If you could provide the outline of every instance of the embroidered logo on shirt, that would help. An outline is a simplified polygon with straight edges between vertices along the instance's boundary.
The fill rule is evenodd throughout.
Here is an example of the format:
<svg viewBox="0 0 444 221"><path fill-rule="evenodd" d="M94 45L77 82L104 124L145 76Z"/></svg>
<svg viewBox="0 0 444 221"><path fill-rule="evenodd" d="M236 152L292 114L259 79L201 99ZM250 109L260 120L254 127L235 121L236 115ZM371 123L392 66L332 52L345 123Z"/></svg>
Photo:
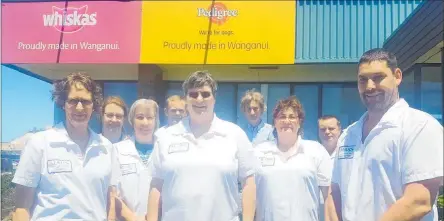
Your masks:
<svg viewBox="0 0 444 221"><path fill-rule="evenodd" d="M49 174L59 173L68 172L72 172L72 164L70 160L60 160L56 159L54 160L48 160L47 163L47 169Z"/></svg>
<svg viewBox="0 0 444 221"><path fill-rule="evenodd" d="M354 150L356 145L349 145L347 146L343 146L339 147L338 154L338 159L352 159L354 156Z"/></svg>
<svg viewBox="0 0 444 221"><path fill-rule="evenodd" d="M168 152L169 154L174 153L181 152L185 152L189 150L189 143L183 142L184 143L171 144L169 147Z"/></svg>
<svg viewBox="0 0 444 221"><path fill-rule="evenodd" d="M264 167L270 166L274 166L275 162L275 160L274 156L263 156L265 157L260 157L261 165Z"/></svg>
<svg viewBox="0 0 444 221"><path fill-rule="evenodd" d="M135 173L137 172L137 168L135 163L130 163L132 164L121 164L120 167L122 175L126 175Z"/></svg>

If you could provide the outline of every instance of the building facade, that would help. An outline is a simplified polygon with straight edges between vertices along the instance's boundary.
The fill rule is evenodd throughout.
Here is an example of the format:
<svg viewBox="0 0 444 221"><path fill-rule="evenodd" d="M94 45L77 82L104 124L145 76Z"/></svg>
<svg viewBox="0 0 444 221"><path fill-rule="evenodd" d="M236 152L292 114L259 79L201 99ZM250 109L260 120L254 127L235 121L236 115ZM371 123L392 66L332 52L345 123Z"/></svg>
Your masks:
<svg viewBox="0 0 444 221"><path fill-rule="evenodd" d="M74 71L85 71L102 84L105 96L116 95L121 96L129 106L138 98L155 98L163 108L165 98L174 94L182 94L181 84L187 75L197 70L208 70L220 82L216 97L216 113L220 118L241 124L246 121L240 109L240 100L246 90L254 88L264 94L268 109L263 118L271 124L272 112L277 100L294 94L301 100L307 116L303 128L306 139L317 139L317 118L323 115L330 114L337 115L345 127L358 119L365 110L360 101L356 85L357 63L363 52L372 48L384 47L395 52L404 72L404 79L400 89L401 95L414 107L427 111L438 119L442 119L442 41L437 40L442 32L435 23L444 17L437 9L443 5L430 0L357 1L339 0L299 0L292 3L294 7L292 16L281 15L280 19L294 19L274 25L281 26L267 32L257 32L270 39L269 44L281 49L265 53L258 51L255 59L255 54L241 55L215 55L206 50L202 55L202 62L180 60L186 53L177 56L171 51L171 60L168 60L168 52L155 48L148 48L149 40L170 39L157 33L144 34L144 27L149 26L145 17L138 19L129 18L131 27L122 26L121 32L136 32L140 37L134 40L140 42L140 61L131 61L132 49L129 45L126 51L110 55L82 54L70 54L61 50L40 60L12 49L5 49L2 54L10 52L12 56L7 56L2 62L17 70L50 82L61 78ZM405 42L405 35L412 29L418 29L417 34L431 32L438 36L423 43L431 47L414 46L421 49L416 55L406 56L410 50L400 44L414 45L414 40L425 39L420 36L411 36L412 41ZM56 3L52 3L3 1L3 16L15 18L12 12L21 11L20 5L29 4L37 5L46 4L46 8ZM109 7L128 7L128 10L135 10L137 2L125 1ZM282 38L283 43L279 44L279 30L292 33L292 43ZM238 7L240 16L245 5L221 1L232 7ZM55 123L63 120L63 111L56 109ZM223 26L217 22L210 23L209 32ZM93 2L77 3L78 9L87 5L91 10ZM150 11L155 14L154 9L142 4L141 11ZM120 28L118 23L114 28L110 25L103 27L101 31ZM251 10L255 9L264 13L270 11L255 5ZM62 33L61 39L67 36L74 39L73 34ZM100 130L99 122L95 121L92 126ZM171 18L182 26L181 18ZM253 26L255 19L244 20ZM431 13L432 18L423 19L422 17ZM208 22L200 24L196 21L196 25L208 26ZM252 63L243 63L242 56ZM260 20L262 26L272 25ZM77 38L87 38L92 37L86 34ZM413 21L418 15L422 21ZM136 30L136 26L142 26L142 31ZM249 27L256 31L262 27ZM164 42L163 47L173 47ZM231 29L238 33L238 26ZM236 18L228 18L227 24ZM13 30L5 28L5 34ZM190 52L190 60L196 56ZM281 63L279 55L285 56ZM245 38L256 38L254 34ZM217 56L227 60L216 60ZM124 41L126 37L122 36L119 40ZM3 24L9 20L2 18ZM87 26L77 34L87 30ZM229 60L234 56L239 56L234 60ZM176 11L172 14L179 14L183 12ZM67 7L62 4L56 8ZM424 12L425 9L437 11ZM287 58L290 50L292 57ZM173 1L169 4L177 4Z"/></svg>

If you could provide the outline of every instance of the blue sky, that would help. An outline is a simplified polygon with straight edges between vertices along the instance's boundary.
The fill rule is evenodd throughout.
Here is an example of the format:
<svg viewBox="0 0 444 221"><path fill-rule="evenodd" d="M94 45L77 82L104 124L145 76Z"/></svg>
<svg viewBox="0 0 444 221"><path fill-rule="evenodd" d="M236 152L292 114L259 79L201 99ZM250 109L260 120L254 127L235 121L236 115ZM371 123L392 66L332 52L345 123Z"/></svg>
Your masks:
<svg viewBox="0 0 444 221"><path fill-rule="evenodd" d="M54 106L51 100L50 92L52 88L51 84L29 76L17 71L2 65L0 74L1 80L1 142L9 142L21 136L35 127L38 128L44 128L53 124L54 114Z"/></svg>

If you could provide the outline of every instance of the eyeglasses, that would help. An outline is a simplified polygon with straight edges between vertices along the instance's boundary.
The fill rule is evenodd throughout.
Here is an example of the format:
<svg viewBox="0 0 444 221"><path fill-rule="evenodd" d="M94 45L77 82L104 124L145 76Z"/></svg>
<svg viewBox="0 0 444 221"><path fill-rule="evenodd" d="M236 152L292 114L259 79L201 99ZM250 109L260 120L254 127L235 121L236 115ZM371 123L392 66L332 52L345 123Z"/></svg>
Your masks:
<svg viewBox="0 0 444 221"><path fill-rule="evenodd" d="M121 120L123 119L123 115L121 114L107 113L105 113L105 116L110 119L114 118L115 116L117 120Z"/></svg>
<svg viewBox="0 0 444 221"><path fill-rule="evenodd" d="M296 116L289 116L281 115L276 118L280 121L286 121L288 118L288 120L293 122L298 120L298 117Z"/></svg>
<svg viewBox="0 0 444 221"><path fill-rule="evenodd" d="M207 91L197 91L193 92L188 92L188 96L195 99L198 98L199 94L201 95L203 99L209 98L212 94L211 92Z"/></svg>
<svg viewBox="0 0 444 221"><path fill-rule="evenodd" d="M70 106L77 106L79 102L83 105L82 106L88 107L92 105L94 103L90 100L88 100L76 98L74 99L69 99L65 102Z"/></svg>

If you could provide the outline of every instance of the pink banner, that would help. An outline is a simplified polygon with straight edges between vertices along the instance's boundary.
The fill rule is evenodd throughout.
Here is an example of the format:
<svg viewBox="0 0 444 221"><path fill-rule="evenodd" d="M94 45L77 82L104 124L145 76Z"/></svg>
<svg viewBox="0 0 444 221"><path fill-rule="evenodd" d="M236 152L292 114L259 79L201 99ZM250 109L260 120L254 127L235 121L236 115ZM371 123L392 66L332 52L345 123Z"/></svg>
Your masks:
<svg viewBox="0 0 444 221"><path fill-rule="evenodd" d="M56 63L57 59L58 50L52 48L52 44L58 45L61 39L61 33L56 31L51 27L45 26L43 22L43 15L51 11L51 6L64 8L65 2L57 2L49 3L45 2L43 3L2 3L2 63ZM47 47L51 45L51 49Z"/></svg>
<svg viewBox="0 0 444 221"><path fill-rule="evenodd" d="M3 31L2 46L2 63L134 63L139 63L141 15L141 2L137 1L126 2L104 1L97 2L79 1L69 1L67 5L63 2L15 3L8 3L2 4L3 13L2 18Z"/></svg>

